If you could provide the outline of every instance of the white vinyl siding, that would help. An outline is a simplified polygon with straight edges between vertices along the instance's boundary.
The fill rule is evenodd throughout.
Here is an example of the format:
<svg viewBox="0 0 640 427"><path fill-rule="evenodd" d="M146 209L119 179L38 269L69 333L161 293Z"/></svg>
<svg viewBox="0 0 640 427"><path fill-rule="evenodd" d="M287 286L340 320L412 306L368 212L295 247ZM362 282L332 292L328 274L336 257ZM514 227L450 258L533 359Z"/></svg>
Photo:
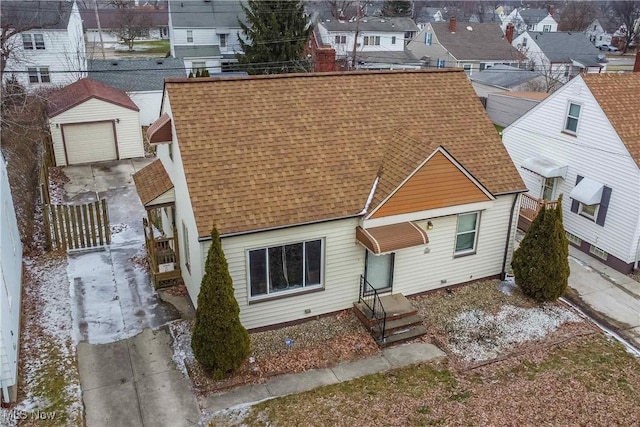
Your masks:
<svg viewBox="0 0 640 427"><path fill-rule="evenodd" d="M360 276L364 271L364 263L365 249L355 242L355 229L358 224L357 219L328 222L227 238L223 238L222 243L229 266L229 270L233 280L235 295L240 307L240 318L245 327L254 328L306 318L310 318L322 314L349 308L358 298ZM324 248L324 272L323 289L316 292L305 293L298 295L291 295L274 300L249 303L248 266L247 250L263 247L271 247L296 242L309 241L323 238ZM205 258L210 242L202 242L202 252ZM198 279L193 269L194 282L198 283L202 276ZM310 312L304 313L307 308Z"/></svg>
<svg viewBox="0 0 640 427"><path fill-rule="evenodd" d="M17 382L18 352L18 346L20 330L20 313L22 285L22 245L19 234L14 206L5 165L5 159L0 154L0 380L4 386L11 387L15 386Z"/></svg>
<svg viewBox="0 0 640 427"><path fill-rule="evenodd" d="M198 28L196 29L174 29L175 39L173 42L175 46L184 45L213 45L218 39L214 28ZM189 32L191 32L192 41L189 41Z"/></svg>
<svg viewBox="0 0 640 427"><path fill-rule="evenodd" d="M505 246L508 231L510 211L515 195L497 197L492 206L481 212L475 256L454 257L457 225L457 215L444 216L430 219L434 227L427 231L429 238L428 251L422 246L397 251L395 257L393 284L393 292L409 295L486 277L501 274ZM517 218L517 213L513 218L509 243L509 255L513 244ZM416 222L419 227L427 230L427 221ZM510 262L510 256L507 262L507 269Z"/></svg>
<svg viewBox="0 0 640 427"><path fill-rule="evenodd" d="M113 122L108 122L88 123L63 125L64 142L66 147L67 161L69 165L88 163L117 159L116 145L113 128Z"/></svg>
<svg viewBox="0 0 640 427"><path fill-rule="evenodd" d="M565 179L559 178L555 195L564 194L563 209L563 219L565 230L586 242L595 244L611 255L628 263L633 263L637 248L640 211L640 172L636 164L581 77L578 76L509 127L503 131L503 142L517 167L527 187L534 197L539 197L542 186L540 177L519 167L526 159L542 156L562 165L569 165ZM577 175L586 176L604 184L612 189L605 225L601 226L592 221L588 221L578 214L570 211L572 200L568 197L575 185ZM582 107L580 113L579 133L575 136L562 133L569 102L579 102Z"/></svg>
<svg viewBox="0 0 640 427"><path fill-rule="evenodd" d="M93 98L50 119L50 129L54 146L54 150L57 166L66 166L61 127L56 127L56 124L77 124L90 122L107 121L119 119L119 122L115 124L119 158L122 159L140 157L144 157L144 152L141 126L139 120L138 112L107 102Z"/></svg>

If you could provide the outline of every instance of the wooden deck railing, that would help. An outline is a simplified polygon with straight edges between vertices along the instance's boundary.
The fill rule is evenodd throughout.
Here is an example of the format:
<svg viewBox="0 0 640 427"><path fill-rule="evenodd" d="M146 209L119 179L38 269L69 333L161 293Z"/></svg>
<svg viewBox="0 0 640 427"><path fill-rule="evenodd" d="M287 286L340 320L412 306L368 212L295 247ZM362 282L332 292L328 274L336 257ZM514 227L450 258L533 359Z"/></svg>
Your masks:
<svg viewBox="0 0 640 427"><path fill-rule="evenodd" d="M522 194L521 200L520 211L520 216L524 217L530 221L534 220L540 210L544 207L549 208L555 208L557 205L557 200L551 201L538 199L527 194Z"/></svg>
<svg viewBox="0 0 640 427"><path fill-rule="evenodd" d="M156 238L152 236L146 221L143 226L145 237L145 241L148 255L147 257L153 282L156 289L163 286L163 282L181 277L181 273L178 253L177 240L173 237L168 237ZM161 271L161 265L169 266L167 270ZM173 263L173 268L169 265Z"/></svg>

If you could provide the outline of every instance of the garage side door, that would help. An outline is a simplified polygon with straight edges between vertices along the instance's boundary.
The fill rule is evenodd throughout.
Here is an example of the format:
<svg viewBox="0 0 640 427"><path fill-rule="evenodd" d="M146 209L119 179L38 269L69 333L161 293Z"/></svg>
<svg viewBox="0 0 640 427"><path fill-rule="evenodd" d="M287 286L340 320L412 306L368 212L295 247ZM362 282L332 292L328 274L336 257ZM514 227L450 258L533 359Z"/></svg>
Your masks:
<svg viewBox="0 0 640 427"><path fill-rule="evenodd" d="M68 125L64 125L63 131L68 163L69 165L96 162L117 159L116 145L113 126L112 122L101 122L97 123L87 123Z"/></svg>

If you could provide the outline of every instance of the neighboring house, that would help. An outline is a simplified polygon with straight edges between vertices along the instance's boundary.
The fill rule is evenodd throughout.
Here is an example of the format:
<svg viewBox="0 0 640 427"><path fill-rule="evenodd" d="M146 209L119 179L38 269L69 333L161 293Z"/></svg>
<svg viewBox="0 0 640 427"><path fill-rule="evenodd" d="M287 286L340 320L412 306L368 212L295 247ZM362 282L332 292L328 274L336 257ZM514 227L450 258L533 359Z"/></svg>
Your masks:
<svg viewBox="0 0 640 427"><path fill-rule="evenodd" d="M381 293L414 294L489 277L504 276L510 262L519 196L526 189L465 75L459 70L427 70L273 75L226 79L173 79L166 82L161 118L148 131L149 142L157 145L158 161L133 176L141 198L147 205L162 197L162 228L168 236L177 229L180 269L191 299L196 303L213 226L219 229L243 323L250 330L305 319L351 307L364 289Z"/></svg>
<svg viewBox="0 0 640 427"><path fill-rule="evenodd" d="M567 82L580 73L598 73L605 72L607 60L605 55L592 44L584 33L580 32L531 32L527 31L513 39L513 45L526 56L535 70L544 75L549 80L553 80L559 82L552 89Z"/></svg>
<svg viewBox="0 0 640 427"><path fill-rule="evenodd" d="M470 78L473 87L479 97L487 97L490 93L508 91L545 91L545 84L544 76L535 71L526 70L506 65L499 64L492 67L473 74Z"/></svg>
<svg viewBox="0 0 640 427"><path fill-rule="evenodd" d="M620 35L619 33L620 25L616 24L612 19L605 17L601 17L595 19L587 28L584 32L592 43L597 47L604 44L611 45L612 39L614 35Z"/></svg>
<svg viewBox="0 0 640 427"><path fill-rule="evenodd" d="M92 6L87 8L81 8L80 13L85 33L86 43L101 43L100 32L102 33L102 42L107 43L120 42L119 38L115 35L115 31L122 25L122 9L110 7L102 8L98 8L97 12L99 16L100 30L98 27L98 21L96 17L96 11ZM148 32L138 39L158 40L169 38L168 17L167 1L154 4L146 4L129 8L126 12L133 23L143 21L148 27Z"/></svg>
<svg viewBox="0 0 640 427"><path fill-rule="evenodd" d="M537 9L529 9L519 8L514 10L502 20L501 28L504 33L508 24L512 23L515 28L516 34L521 34L526 31L541 32L556 32L558 29L558 23L553 17L553 6L550 6L550 9L543 8Z"/></svg>
<svg viewBox="0 0 640 427"><path fill-rule="evenodd" d="M548 96L548 93L542 92L520 91L504 91L502 92L495 92L489 93L486 102L486 110L488 115L494 124L503 127L509 126L511 124L537 105Z"/></svg>
<svg viewBox="0 0 640 427"><path fill-rule="evenodd" d="M345 61L340 61L340 66L336 61L336 52L331 46L323 43L318 31L317 26L314 26L313 30L310 35L309 41L305 47L304 56L308 58L310 57L313 62L313 72L326 72L335 71L338 69L345 69L346 65Z"/></svg>
<svg viewBox="0 0 640 427"><path fill-rule="evenodd" d="M86 76L87 67L85 46L82 29L82 23L76 2L14 1L3 1L1 6L2 28L25 30L11 37L4 43L3 48L11 51L8 58L4 72L4 79L13 76L22 84L30 90L34 90L47 87L66 85Z"/></svg>
<svg viewBox="0 0 640 427"><path fill-rule="evenodd" d="M138 108L125 92L90 79L85 78L50 94L47 111L57 167L62 166L128 158L144 157L144 149Z"/></svg>
<svg viewBox="0 0 640 427"><path fill-rule="evenodd" d="M169 1L169 26L171 49L171 56L183 59L188 69L194 71L206 69L211 73L219 72L224 68L237 62L235 53L242 53L239 38L241 29L238 23L238 19L244 20L244 13L240 1L229 0L231 1Z"/></svg>
<svg viewBox="0 0 640 427"><path fill-rule="evenodd" d="M418 28L413 20L407 17L386 18L382 17L362 17L357 23L355 18L348 21L344 21L335 19L318 22L316 27L323 44L330 46L335 50L337 59L352 61L355 47L355 53L358 68L379 69L420 68L423 64L416 57L406 50L405 45L418 33ZM358 36L355 41L356 29Z"/></svg>
<svg viewBox="0 0 640 427"><path fill-rule="evenodd" d="M640 253L640 122L630 117L629 112L638 110L637 102L640 97L640 73L623 74L591 74L577 77L554 93L524 116L503 131L503 141L529 190L523 201L523 217L535 209L541 199L553 201L563 194L564 226L571 244L619 271L627 273L636 268Z"/></svg>
<svg viewBox="0 0 640 427"><path fill-rule="evenodd" d="M0 154L0 280L2 287L0 294L0 392L2 403L15 401L17 397L18 358L19 350L20 324L20 315L23 273L22 262L22 244L20 239L16 216L4 157Z"/></svg>
<svg viewBox="0 0 640 427"><path fill-rule="evenodd" d="M172 77L186 77L185 63L179 58L158 58L160 59L102 60L89 60L88 65L89 72L87 76L93 80L98 81L127 93L140 110L140 122L141 126L147 126L154 122L159 116L160 108L164 86L164 79Z"/></svg>
<svg viewBox="0 0 640 427"><path fill-rule="evenodd" d="M452 18L448 23L428 23L425 27L408 45L408 49L418 58L426 62L428 67L437 68L463 68L468 75L472 75L477 72L498 64L517 66L522 55L507 42L498 25L493 23L463 23L458 25L456 19Z"/></svg>

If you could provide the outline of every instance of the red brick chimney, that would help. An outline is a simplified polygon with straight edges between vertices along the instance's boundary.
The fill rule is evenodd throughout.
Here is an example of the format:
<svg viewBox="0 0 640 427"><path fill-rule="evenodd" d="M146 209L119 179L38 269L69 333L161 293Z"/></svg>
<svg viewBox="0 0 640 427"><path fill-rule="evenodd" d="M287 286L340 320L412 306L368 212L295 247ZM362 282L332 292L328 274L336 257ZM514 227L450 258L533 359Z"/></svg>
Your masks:
<svg viewBox="0 0 640 427"><path fill-rule="evenodd" d="M336 51L332 48L318 48L315 50L314 65L314 72L325 72L336 71Z"/></svg>
<svg viewBox="0 0 640 427"><path fill-rule="evenodd" d="M513 40L514 30L515 27L513 23L508 23L506 27L505 33L505 37L507 41L511 44Z"/></svg>
<svg viewBox="0 0 640 427"><path fill-rule="evenodd" d="M640 49L637 49L635 61L634 65L633 72L639 72L640 74Z"/></svg>
<svg viewBox="0 0 640 427"><path fill-rule="evenodd" d="M450 32L455 33L456 29L456 17L452 17L454 16L450 17L449 28Z"/></svg>

